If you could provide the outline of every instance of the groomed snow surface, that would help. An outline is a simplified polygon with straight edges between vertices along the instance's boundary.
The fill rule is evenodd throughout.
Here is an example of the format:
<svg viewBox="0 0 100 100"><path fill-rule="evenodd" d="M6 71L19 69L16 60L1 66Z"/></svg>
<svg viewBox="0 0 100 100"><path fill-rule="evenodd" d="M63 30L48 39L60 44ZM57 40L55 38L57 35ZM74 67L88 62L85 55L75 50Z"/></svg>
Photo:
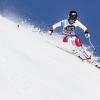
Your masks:
<svg viewBox="0 0 100 100"><path fill-rule="evenodd" d="M57 37L55 38L52 36L43 35L47 33L40 32L35 28L28 25L20 25L18 28L18 23L9 20L1 16L0 17L0 100L100 100L100 70L91 65L86 63L87 62L83 62L76 57L65 52L57 48L49 43L51 41L56 39Z"/></svg>

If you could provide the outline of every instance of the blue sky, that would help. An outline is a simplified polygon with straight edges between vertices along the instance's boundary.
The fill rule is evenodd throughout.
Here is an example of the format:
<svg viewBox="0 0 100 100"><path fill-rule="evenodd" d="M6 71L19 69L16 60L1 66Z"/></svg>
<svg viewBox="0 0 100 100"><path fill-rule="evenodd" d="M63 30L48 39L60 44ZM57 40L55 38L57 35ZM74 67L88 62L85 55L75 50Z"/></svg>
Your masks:
<svg viewBox="0 0 100 100"><path fill-rule="evenodd" d="M100 7L100 1L98 0L0 0L0 13L7 15L9 15L8 12L13 13L17 16L19 16L25 19L30 19L30 22L39 24L39 25L44 27L48 27L55 23L56 22L66 18L67 17L67 13L71 10L76 10L78 12L79 20L87 26L90 31L91 35L92 33L91 37L93 41L96 46L96 48L100 48L99 46L100 42L99 37L99 31L100 13L99 11ZM78 32L79 33L83 32L79 29ZM96 52L99 52L99 49L97 49L98 51Z"/></svg>

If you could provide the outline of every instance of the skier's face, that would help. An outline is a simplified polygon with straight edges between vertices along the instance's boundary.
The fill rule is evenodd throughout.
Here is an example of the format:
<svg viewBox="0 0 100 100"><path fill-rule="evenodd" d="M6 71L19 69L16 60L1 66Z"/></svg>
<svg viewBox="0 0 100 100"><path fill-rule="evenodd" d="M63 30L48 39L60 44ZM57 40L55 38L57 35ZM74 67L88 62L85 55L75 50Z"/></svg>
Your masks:
<svg viewBox="0 0 100 100"><path fill-rule="evenodd" d="M69 22L70 24L74 24L75 22L75 20L69 19Z"/></svg>

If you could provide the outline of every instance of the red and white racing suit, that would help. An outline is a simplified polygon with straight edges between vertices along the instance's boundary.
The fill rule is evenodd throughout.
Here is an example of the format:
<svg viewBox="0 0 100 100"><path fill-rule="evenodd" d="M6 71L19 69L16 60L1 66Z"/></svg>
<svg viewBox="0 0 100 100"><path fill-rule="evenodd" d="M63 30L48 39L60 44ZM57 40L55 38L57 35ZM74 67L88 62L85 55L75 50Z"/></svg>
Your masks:
<svg viewBox="0 0 100 100"><path fill-rule="evenodd" d="M64 20L60 21L52 26L53 31L54 30L58 27L63 27L63 32L65 35L63 39L63 42L69 42L70 38L71 40L75 46L77 46L82 52L87 59L90 58L90 54L89 56L83 47L82 44L80 40L76 34L75 31L76 27L80 27L85 33L87 30L86 26L84 26L81 22L77 20L72 24L71 25L67 19Z"/></svg>

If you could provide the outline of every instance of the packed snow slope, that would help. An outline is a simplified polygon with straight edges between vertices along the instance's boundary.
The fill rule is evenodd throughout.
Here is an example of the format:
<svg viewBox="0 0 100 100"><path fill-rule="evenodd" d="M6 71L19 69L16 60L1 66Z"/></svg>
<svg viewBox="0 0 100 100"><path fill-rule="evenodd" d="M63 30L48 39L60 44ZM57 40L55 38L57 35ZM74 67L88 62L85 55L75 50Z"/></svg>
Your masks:
<svg viewBox="0 0 100 100"><path fill-rule="evenodd" d="M84 62L83 62L74 56L67 53L57 48L53 45L50 44L51 41L56 39L51 36L47 36L42 32L40 32L35 28L28 25L22 25L18 26L18 23L9 20L1 16L0 17L0 100L100 100L100 70L91 65Z"/></svg>

